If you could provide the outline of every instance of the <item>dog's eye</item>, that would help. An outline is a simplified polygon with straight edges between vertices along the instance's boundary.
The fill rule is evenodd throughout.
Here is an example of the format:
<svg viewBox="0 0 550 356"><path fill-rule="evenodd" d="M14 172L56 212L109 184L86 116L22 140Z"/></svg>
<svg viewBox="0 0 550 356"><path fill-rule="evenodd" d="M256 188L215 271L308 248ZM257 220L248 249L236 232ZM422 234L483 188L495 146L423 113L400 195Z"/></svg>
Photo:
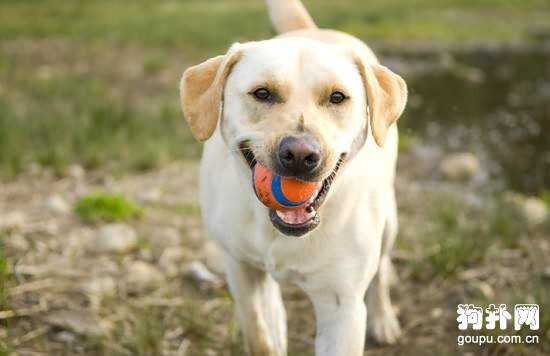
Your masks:
<svg viewBox="0 0 550 356"><path fill-rule="evenodd" d="M332 93L330 97L330 102L333 104L339 104L343 102L346 98L346 97L342 92L336 91Z"/></svg>
<svg viewBox="0 0 550 356"><path fill-rule="evenodd" d="M272 95L268 89L264 88L258 88L252 93L255 98L260 101L271 101L272 99Z"/></svg>

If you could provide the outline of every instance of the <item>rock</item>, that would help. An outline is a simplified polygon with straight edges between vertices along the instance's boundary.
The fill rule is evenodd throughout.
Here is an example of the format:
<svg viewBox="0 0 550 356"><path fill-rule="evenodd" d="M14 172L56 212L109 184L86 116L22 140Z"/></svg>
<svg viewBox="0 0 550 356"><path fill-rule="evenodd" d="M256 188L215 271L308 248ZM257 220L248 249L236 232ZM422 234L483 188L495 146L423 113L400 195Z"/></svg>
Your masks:
<svg viewBox="0 0 550 356"><path fill-rule="evenodd" d="M487 283L482 281L478 281L473 283L472 287L472 291L476 296L480 296L487 300L493 300L495 296L494 289Z"/></svg>
<svg viewBox="0 0 550 356"><path fill-rule="evenodd" d="M12 249L19 252L26 252L29 250L30 246L29 242L27 240L23 235L15 233L10 235L5 239L5 243Z"/></svg>
<svg viewBox="0 0 550 356"><path fill-rule="evenodd" d="M467 181L473 178L478 173L480 164L476 156L468 152L461 153L456 153L450 154L441 161L440 170L444 177L447 179L455 181Z"/></svg>
<svg viewBox="0 0 550 356"><path fill-rule="evenodd" d="M170 248L176 247L180 245L182 240L180 232L178 229L171 227L164 227L153 230L147 234L149 243L151 247L153 253L155 257L161 256L165 249Z"/></svg>
<svg viewBox="0 0 550 356"><path fill-rule="evenodd" d="M535 227L540 225L547 221L549 214L548 208L543 200L535 197L527 197L519 193L513 192L507 192L503 194L503 201L510 205L520 213L529 227Z"/></svg>
<svg viewBox="0 0 550 356"><path fill-rule="evenodd" d="M137 194L136 199L140 202L144 204L149 204L154 203L159 201L161 197L161 191L157 188L152 188L140 192Z"/></svg>
<svg viewBox="0 0 550 356"><path fill-rule="evenodd" d="M49 197L48 197L44 203L44 208L54 213L60 214L64 214L68 213L71 209L70 205L68 204L62 196L58 195L53 195Z"/></svg>
<svg viewBox="0 0 550 356"><path fill-rule="evenodd" d="M112 297L116 296L117 288L116 282L112 277L108 276L101 276L99 277L94 277L88 280L83 282L81 287L85 294L87 294L90 300L93 309L98 309L103 299Z"/></svg>
<svg viewBox="0 0 550 356"><path fill-rule="evenodd" d="M433 309L432 309L430 313L430 316L435 319L439 319L443 314L443 310L441 308L437 307Z"/></svg>
<svg viewBox="0 0 550 356"><path fill-rule="evenodd" d="M223 286L223 281L216 275L209 270L202 262L198 261L194 261L189 264L185 269L185 275L190 279L198 283L202 287L206 287L217 288Z"/></svg>
<svg viewBox="0 0 550 356"><path fill-rule="evenodd" d="M102 252L121 253L125 253L136 249L138 245L138 240L136 232L132 227L126 224L117 223L115 224L111 224L101 227L97 234L96 245L98 251Z"/></svg>
<svg viewBox="0 0 550 356"><path fill-rule="evenodd" d="M154 288L161 284L164 280L164 276L157 268L150 264L145 262L139 261L134 261L129 264L126 268L126 276L127 286L129 290L140 291Z"/></svg>
<svg viewBox="0 0 550 356"><path fill-rule="evenodd" d="M68 167L67 172L68 176L76 180L78 180L84 178L85 175L85 171L83 167L79 165L75 164L72 165Z"/></svg>
<svg viewBox="0 0 550 356"><path fill-rule="evenodd" d="M545 203L545 202L538 198L530 197L525 199L523 207L523 212L527 222L529 226L537 226L543 224L547 220L548 216L548 208Z"/></svg>
<svg viewBox="0 0 550 356"><path fill-rule="evenodd" d="M62 331L56 334L55 335L55 339L61 343L70 344L74 343L76 340L76 336L74 333L67 331Z"/></svg>
<svg viewBox="0 0 550 356"><path fill-rule="evenodd" d="M82 335L101 336L106 332L105 328L101 321L94 317L87 314L69 310L60 310L52 313L45 318L46 322L55 326L72 331L75 333Z"/></svg>
<svg viewBox="0 0 550 356"><path fill-rule="evenodd" d="M26 219L24 213L17 211L11 211L4 214L0 214L0 231L3 230L7 231L20 230L23 228Z"/></svg>
<svg viewBox="0 0 550 356"><path fill-rule="evenodd" d="M180 247L171 247L173 248L168 248L163 251L158 261L158 265L164 272L168 277L173 277L179 274L181 269L182 262L185 257L185 251Z"/></svg>

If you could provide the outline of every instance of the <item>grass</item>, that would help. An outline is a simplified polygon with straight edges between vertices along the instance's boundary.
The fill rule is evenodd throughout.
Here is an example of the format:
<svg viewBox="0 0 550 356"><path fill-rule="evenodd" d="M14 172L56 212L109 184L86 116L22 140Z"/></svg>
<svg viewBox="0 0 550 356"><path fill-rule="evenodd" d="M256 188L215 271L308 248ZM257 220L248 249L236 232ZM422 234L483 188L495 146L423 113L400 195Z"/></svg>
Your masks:
<svg viewBox="0 0 550 356"><path fill-rule="evenodd" d="M5 258L1 253L0 255L0 310L5 310L8 306L7 281L8 279L8 269L7 262Z"/></svg>
<svg viewBox="0 0 550 356"><path fill-rule="evenodd" d="M0 311L9 309L8 283L9 275L8 268L8 264L6 258L3 254L4 248L3 244L3 240L1 240L5 237L0 235ZM8 340L3 338L0 334L0 356L6 356L10 354ZM9 329L9 325L7 320L3 321L0 321L0 327L5 327Z"/></svg>
<svg viewBox="0 0 550 356"><path fill-rule="evenodd" d="M0 3L0 178L13 178L33 162L52 168L61 175L70 163L82 164L89 169L105 169L125 172L152 168L172 160L197 158L200 146L193 139L182 120L178 101L177 84L182 71L187 65L225 51L232 42L271 37L272 32L262 0L173 1L119 1L69 2L60 0L22 1L7 0ZM319 25L344 30L370 41L376 40L399 44L416 40L425 41L435 40L462 44L467 42L486 41L520 42L529 40L533 31L550 31L549 3L543 0L501 1L372 0L367 3L359 0L347 0L336 3L328 0L310 1L305 2Z"/></svg>
<svg viewBox="0 0 550 356"><path fill-rule="evenodd" d="M134 202L129 200L123 196L118 194L98 193L96 194L88 195L79 199L76 205L75 210L78 216L83 220L87 222L110 221L114 221L129 220L139 218L143 213L143 209Z"/></svg>
<svg viewBox="0 0 550 356"><path fill-rule="evenodd" d="M521 246L521 240L528 237L528 229L524 220L514 207L510 206L498 199L485 206L474 206L456 196L449 194L434 194L423 206L426 222L420 231L414 232L418 236L423 236L423 255L414 263L413 274L420 279L430 278L435 275L439 275L445 278L454 278L458 272L482 264L489 249L496 245L501 248L517 248Z"/></svg>

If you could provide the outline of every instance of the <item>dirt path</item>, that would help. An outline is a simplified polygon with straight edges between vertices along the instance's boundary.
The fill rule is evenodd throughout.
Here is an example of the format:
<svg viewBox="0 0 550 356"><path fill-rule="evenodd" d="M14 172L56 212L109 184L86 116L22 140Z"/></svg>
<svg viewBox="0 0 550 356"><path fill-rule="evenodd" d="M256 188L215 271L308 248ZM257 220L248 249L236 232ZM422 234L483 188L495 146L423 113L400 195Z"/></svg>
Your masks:
<svg viewBox="0 0 550 356"><path fill-rule="evenodd" d="M0 300L0 354L41 355L163 354L168 355L242 355L243 350L228 291L218 275L207 273L217 268L205 240L197 204L197 164L188 162L168 166L158 171L117 178L92 174L83 174L76 167L66 178L56 178L41 170L23 176L15 182L3 184L0 193L0 236L10 272L6 278L6 287ZM501 345L496 347L457 347L456 305L462 303L488 303L512 300L517 290L531 287L534 275L550 265L550 244L546 235L536 235L513 249L491 244L479 265L469 268L460 267L453 275L439 273L429 256L434 245L426 239L433 207L429 207L439 194L408 177L401 177L398 184L401 218L401 237L394 258L399 278L393 293L404 333L403 338L394 346L368 345L368 355L492 354L496 353L542 355L548 350L548 333L541 333L546 339L535 347ZM98 242L107 224L85 224L72 210L79 196L99 191L116 192L140 202L146 212L141 219L123 224L135 233L136 239L127 250L107 253ZM310 303L298 289L285 288L285 303L288 308L290 355L312 355L314 320ZM527 302L538 297L528 291L519 298Z"/></svg>

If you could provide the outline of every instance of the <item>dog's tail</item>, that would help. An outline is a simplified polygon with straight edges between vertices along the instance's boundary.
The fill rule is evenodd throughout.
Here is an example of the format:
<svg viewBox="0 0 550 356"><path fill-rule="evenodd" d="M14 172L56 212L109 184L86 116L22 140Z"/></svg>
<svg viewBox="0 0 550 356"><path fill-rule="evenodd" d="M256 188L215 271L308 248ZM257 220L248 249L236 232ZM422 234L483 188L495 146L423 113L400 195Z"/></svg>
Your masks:
<svg viewBox="0 0 550 356"><path fill-rule="evenodd" d="M308 12L300 0L267 0L268 9L272 24L277 32L280 33L288 32L296 30L312 28L316 28L316 25Z"/></svg>

